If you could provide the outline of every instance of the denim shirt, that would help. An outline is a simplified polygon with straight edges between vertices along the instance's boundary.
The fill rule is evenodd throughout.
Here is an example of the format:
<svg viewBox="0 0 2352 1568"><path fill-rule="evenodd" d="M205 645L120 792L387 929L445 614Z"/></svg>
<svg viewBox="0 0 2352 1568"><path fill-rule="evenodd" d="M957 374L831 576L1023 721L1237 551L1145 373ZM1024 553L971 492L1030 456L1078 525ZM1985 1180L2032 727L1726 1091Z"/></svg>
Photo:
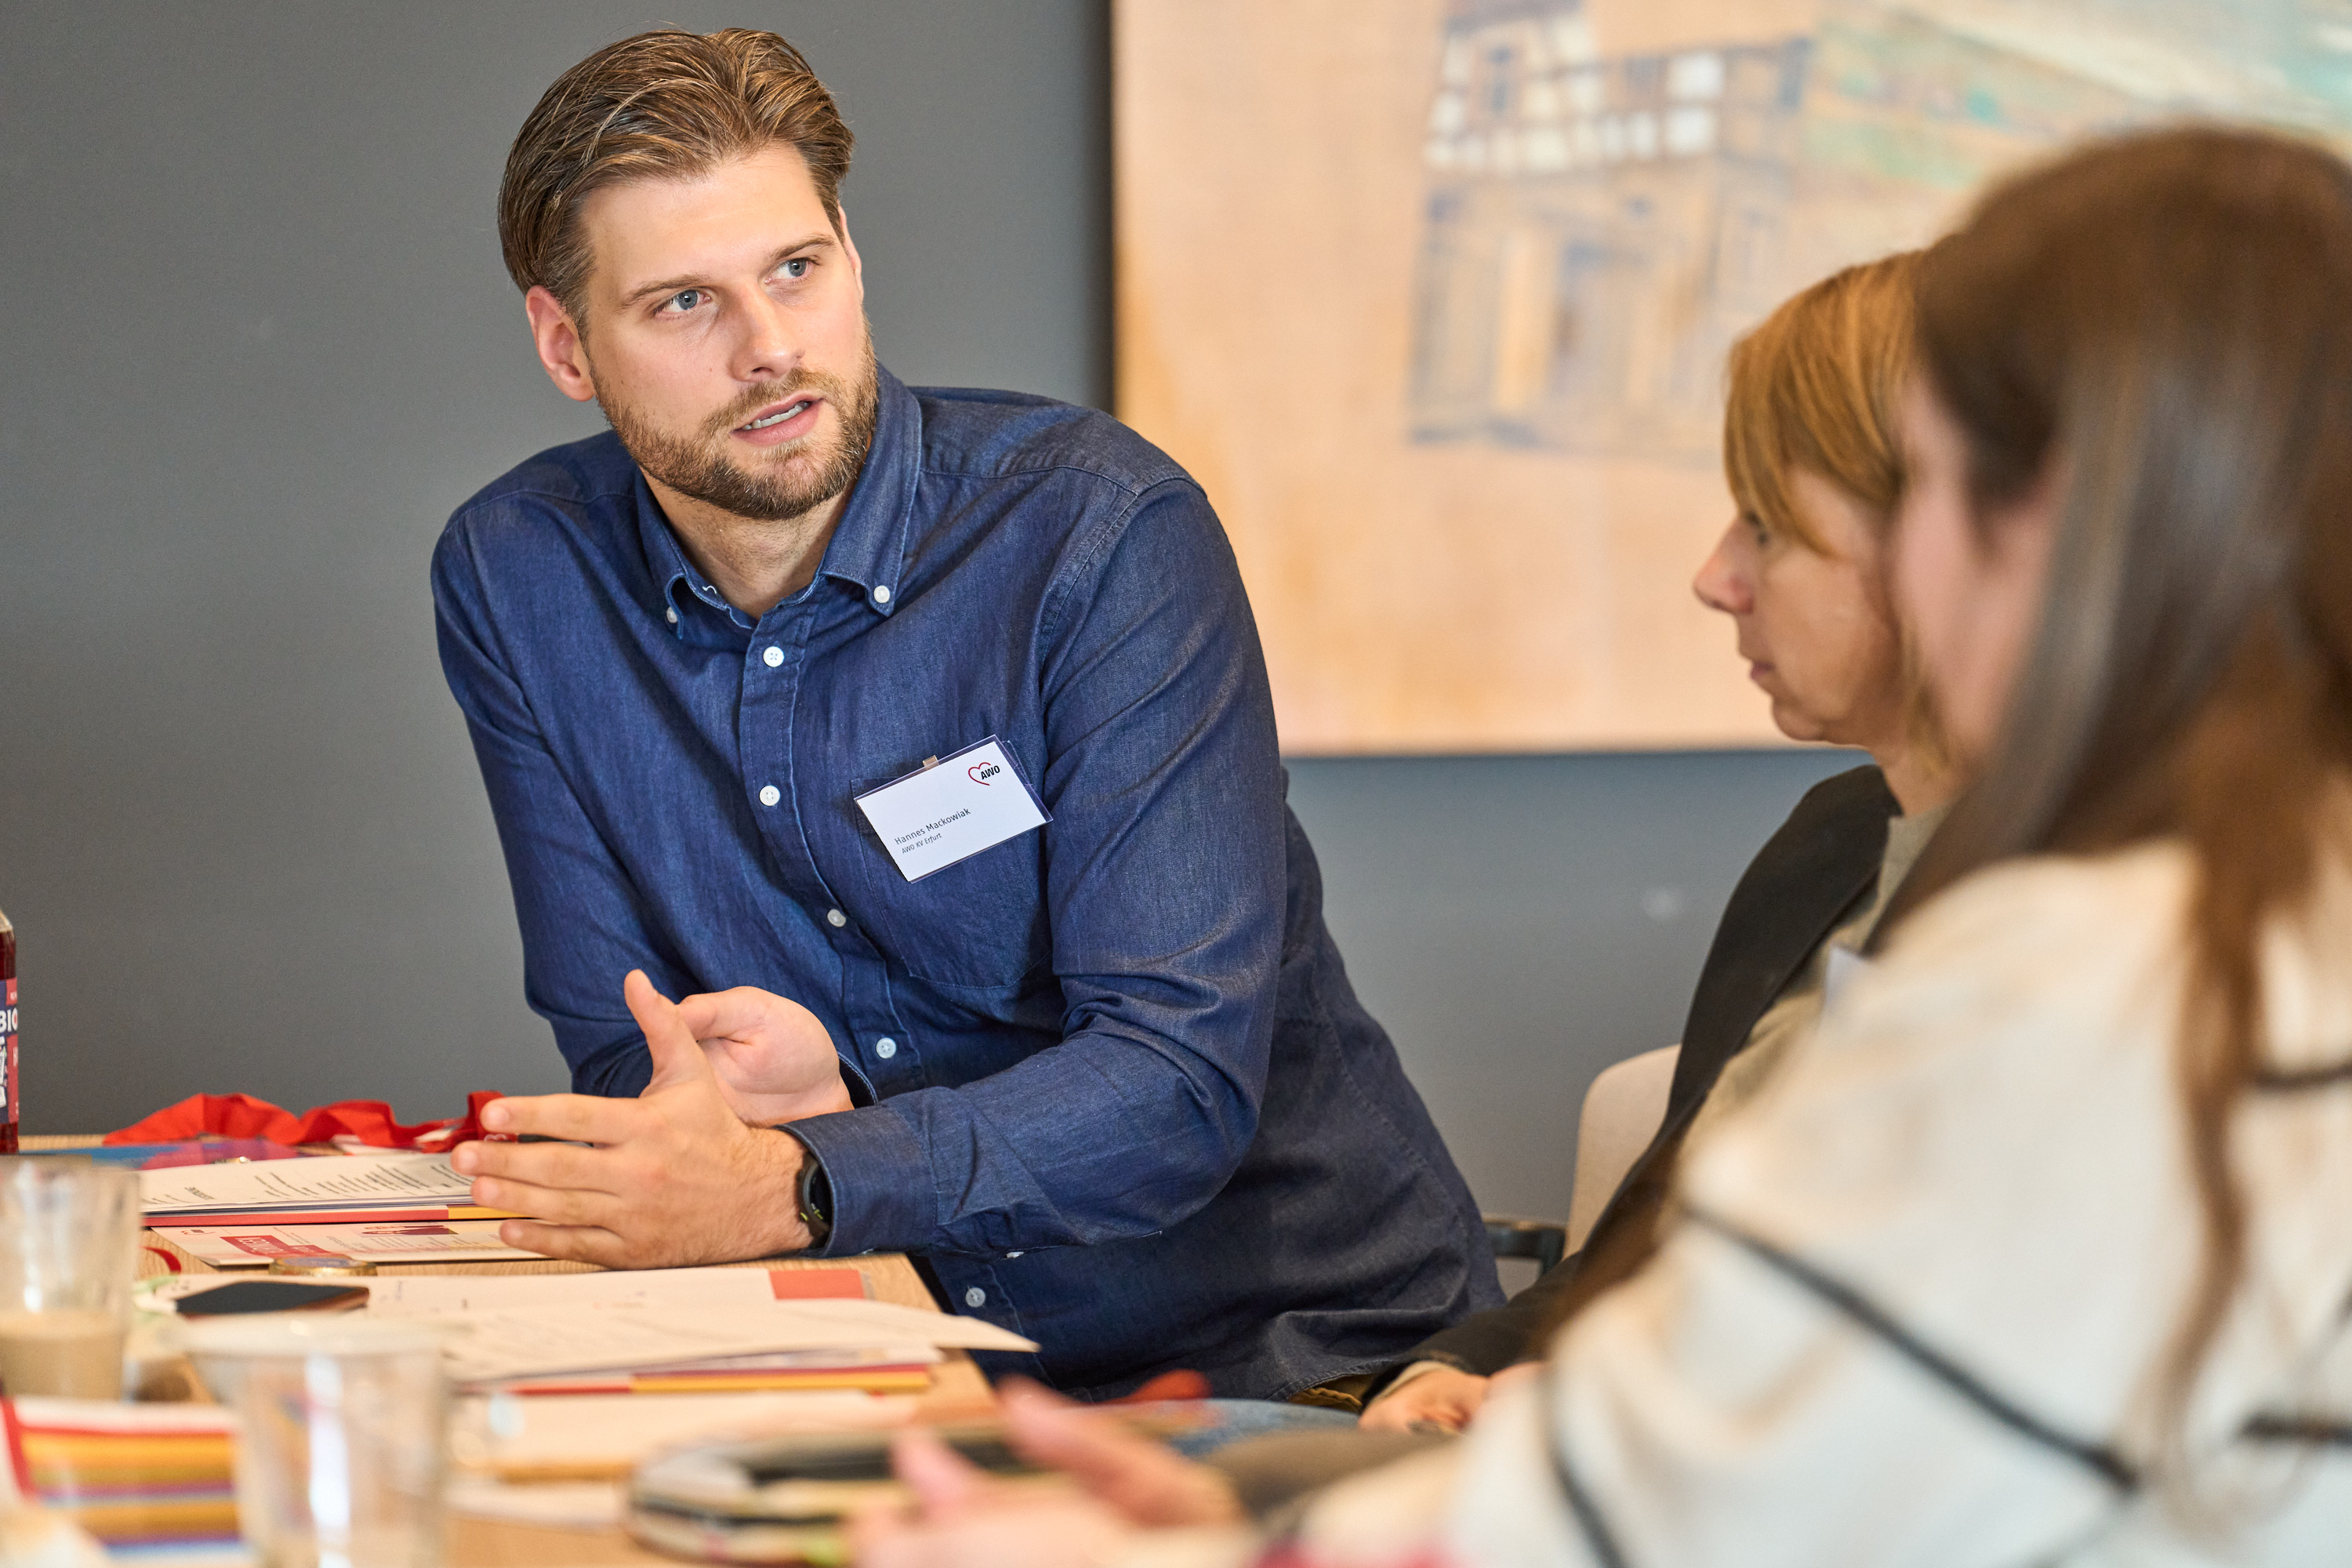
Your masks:
<svg viewBox="0 0 2352 1568"><path fill-rule="evenodd" d="M810 1007L874 1103L792 1124L828 1173L835 1211L828 1254L893 1248L924 1255L951 1306L1039 1341L1037 1356L993 1358L1084 1396L1109 1396L1171 1368L1201 1370L1222 1394L1275 1396L1380 1363L1499 1295L1475 1206L1383 1032L1357 1003L1322 919L1318 869L1287 805L1263 657L1231 548L1199 488L1166 457L1103 415L1009 393L910 390L883 373L877 437L812 583L756 619L734 610L688 562L639 471L611 434L541 453L467 501L447 525L432 566L442 662L471 731L508 861L524 943L528 1001L551 1025L581 1092L635 1095L651 1070L620 984L637 966L667 995L758 985ZM994 735L1052 821L912 883L896 869L852 796Z"/></svg>

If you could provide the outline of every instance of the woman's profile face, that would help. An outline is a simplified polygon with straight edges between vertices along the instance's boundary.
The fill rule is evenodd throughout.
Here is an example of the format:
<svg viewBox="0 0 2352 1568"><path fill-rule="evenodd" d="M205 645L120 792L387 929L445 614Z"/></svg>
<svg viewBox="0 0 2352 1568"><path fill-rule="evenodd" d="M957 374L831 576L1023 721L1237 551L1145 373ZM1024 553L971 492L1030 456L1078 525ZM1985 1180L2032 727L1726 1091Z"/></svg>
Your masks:
<svg viewBox="0 0 2352 1568"><path fill-rule="evenodd" d="M1775 725L1791 739L1872 747L1899 740L1906 727L1901 652L1883 582L1881 529L1868 508L1832 480L1798 467L1788 474L1790 498L1825 549L1776 533L1753 516L1736 517L1693 581L1700 601L1734 619L1738 653L1750 662L1749 677L1769 696Z"/></svg>
<svg viewBox="0 0 2352 1568"><path fill-rule="evenodd" d="M1904 395L1899 422L1907 479L1898 518L1893 574L1895 598L1914 632L1924 678L1952 749L1965 762L1980 758L1998 734L2038 619L2056 511L2055 482L2045 479L2026 500L1979 520L1970 489L1967 438L1960 426L1924 381L1916 378Z"/></svg>

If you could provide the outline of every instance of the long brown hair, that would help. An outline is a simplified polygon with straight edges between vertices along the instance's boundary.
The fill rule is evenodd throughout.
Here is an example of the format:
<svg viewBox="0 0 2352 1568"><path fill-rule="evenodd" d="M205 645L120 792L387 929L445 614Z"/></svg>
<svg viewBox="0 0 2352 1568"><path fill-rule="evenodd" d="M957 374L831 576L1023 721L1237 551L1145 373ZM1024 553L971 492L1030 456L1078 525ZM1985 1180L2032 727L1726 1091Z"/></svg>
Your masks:
<svg viewBox="0 0 2352 1568"><path fill-rule="evenodd" d="M2200 1274L2153 1387L2166 1447L2179 1440L2198 1372L2234 1301L2245 1259L2247 1216L2231 1166L2232 1112L2265 1070L2259 939L2307 900L2329 788L2352 764L2352 172L2317 147L2262 132L2190 127L2096 145L2000 187L1922 267L1917 307L1921 368L1967 437L1979 523L2042 482L2057 486L2059 516L2040 619L2002 723L1975 781L1903 889L1887 925L1971 871L2014 856L2104 851L2163 837L2186 845L2197 865L2176 1076L2203 1232Z"/></svg>

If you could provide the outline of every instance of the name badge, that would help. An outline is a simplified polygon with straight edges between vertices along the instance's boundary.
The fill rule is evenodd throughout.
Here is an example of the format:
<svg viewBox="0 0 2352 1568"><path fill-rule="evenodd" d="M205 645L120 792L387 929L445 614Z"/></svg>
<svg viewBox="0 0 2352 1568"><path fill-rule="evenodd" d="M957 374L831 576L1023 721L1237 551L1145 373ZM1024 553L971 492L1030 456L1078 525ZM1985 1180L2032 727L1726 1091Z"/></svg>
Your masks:
<svg viewBox="0 0 2352 1568"><path fill-rule="evenodd" d="M914 881L1048 822L1050 816L1014 769L997 738L992 736L948 756L932 760L914 773L853 797L906 879Z"/></svg>

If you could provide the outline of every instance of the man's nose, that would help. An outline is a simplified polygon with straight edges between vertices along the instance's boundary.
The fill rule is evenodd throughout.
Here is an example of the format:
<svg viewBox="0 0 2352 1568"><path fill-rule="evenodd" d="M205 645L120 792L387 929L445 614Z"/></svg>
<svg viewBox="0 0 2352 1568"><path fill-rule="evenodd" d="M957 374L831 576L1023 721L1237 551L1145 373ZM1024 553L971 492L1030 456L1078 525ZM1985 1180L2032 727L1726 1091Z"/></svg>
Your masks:
<svg viewBox="0 0 2352 1568"><path fill-rule="evenodd" d="M1741 524L1735 519L1701 565L1693 581L1693 590L1702 603L1717 612L1735 616L1746 614L1753 607L1752 587L1739 562Z"/></svg>
<svg viewBox="0 0 2352 1568"><path fill-rule="evenodd" d="M796 371L803 356L789 309L761 292L756 292L738 316L739 336L733 346L730 369L736 380L751 383L789 379Z"/></svg>

